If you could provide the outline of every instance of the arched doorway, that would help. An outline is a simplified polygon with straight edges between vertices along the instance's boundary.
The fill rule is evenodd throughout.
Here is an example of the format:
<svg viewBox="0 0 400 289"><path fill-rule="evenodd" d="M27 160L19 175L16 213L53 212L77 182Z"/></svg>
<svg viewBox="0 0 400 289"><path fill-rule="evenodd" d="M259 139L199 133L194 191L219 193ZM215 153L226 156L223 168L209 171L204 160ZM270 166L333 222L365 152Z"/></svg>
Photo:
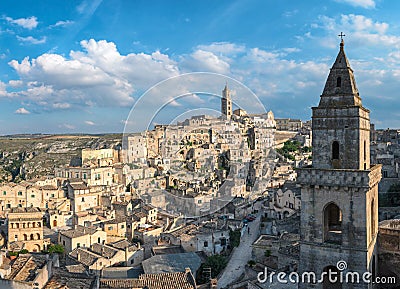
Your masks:
<svg viewBox="0 0 400 289"><path fill-rule="evenodd" d="M340 271L334 266L328 266L324 268L323 272L325 272L322 285L323 284L322 288L325 289L342 289L342 283L340 283L340 279L339 276ZM332 281L337 281L335 282L330 282ZM331 278L328 277L331 276Z"/></svg>
<svg viewBox="0 0 400 289"><path fill-rule="evenodd" d="M33 248L33 252L40 252L41 250L41 249L40 245L36 244L35 244Z"/></svg>
<svg viewBox="0 0 400 289"><path fill-rule="evenodd" d="M329 203L324 209L323 213L324 227L324 237L323 241L326 242L338 244L341 244L342 240L342 212L338 206L334 203Z"/></svg>

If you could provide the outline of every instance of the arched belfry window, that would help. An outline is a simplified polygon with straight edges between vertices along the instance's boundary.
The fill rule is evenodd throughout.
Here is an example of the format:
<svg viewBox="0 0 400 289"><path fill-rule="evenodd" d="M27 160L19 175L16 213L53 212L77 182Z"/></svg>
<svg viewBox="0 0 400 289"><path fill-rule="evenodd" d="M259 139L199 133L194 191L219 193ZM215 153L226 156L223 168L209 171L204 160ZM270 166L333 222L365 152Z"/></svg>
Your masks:
<svg viewBox="0 0 400 289"><path fill-rule="evenodd" d="M337 78L337 82L336 87L341 87L342 83L342 80L340 76L338 77Z"/></svg>
<svg viewBox="0 0 400 289"><path fill-rule="evenodd" d="M343 243L342 242L342 212L338 206L334 203L330 203L325 207L323 211L324 223L324 242L339 244Z"/></svg>
<svg viewBox="0 0 400 289"><path fill-rule="evenodd" d="M334 160L338 160L339 158L339 143L338 141L334 141L332 144L332 159Z"/></svg>

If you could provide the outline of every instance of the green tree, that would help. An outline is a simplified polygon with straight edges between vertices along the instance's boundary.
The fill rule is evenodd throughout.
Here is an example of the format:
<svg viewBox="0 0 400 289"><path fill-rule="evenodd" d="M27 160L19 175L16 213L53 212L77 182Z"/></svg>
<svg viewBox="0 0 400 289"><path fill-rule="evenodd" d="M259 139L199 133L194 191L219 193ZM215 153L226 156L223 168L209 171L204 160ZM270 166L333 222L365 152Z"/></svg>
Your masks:
<svg viewBox="0 0 400 289"><path fill-rule="evenodd" d="M207 258L206 262L202 263L200 267L197 272L196 276L197 276L196 280L198 284L203 284L207 282L209 277L206 273L209 267L211 269L211 278L214 278L218 276L221 271L225 268L228 262L228 261L224 256L220 255L214 255Z"/></svg>
<svg viewBox="0 0 400 289"><path fill-rule="evenodd" d="M253 260L249 260L248 263L249 266L252 267L256 265L256 262Z"/></svg>
<svg viewBox="0 0 400 289"><path fill-rule="evenodd" d="M58 244L53 245L53 244L49 246L47 251L50 253L64 254L65 250L65 249L62 245Z"/></svg>
<svg viewBox="0 0 400 289"><path fill-rule="evenodd" d="M241 231L239 230L234 230L233 232L231 229L229 233L230 237L230 244L234 247L238 247L240 243Z"/></svg>

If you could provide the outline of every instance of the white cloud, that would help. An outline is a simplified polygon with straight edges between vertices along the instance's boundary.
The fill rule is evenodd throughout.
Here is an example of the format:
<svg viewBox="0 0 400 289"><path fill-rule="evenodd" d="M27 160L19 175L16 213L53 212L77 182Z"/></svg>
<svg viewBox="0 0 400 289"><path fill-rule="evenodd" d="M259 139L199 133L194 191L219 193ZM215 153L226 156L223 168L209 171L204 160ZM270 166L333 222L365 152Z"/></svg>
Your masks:
<svg viewBox="0 0 400 289"><path fill-rule="evenodd" d="M364 46L366 45L377 46L375 45L400 48L400 36L389 34L390 25L388 23L376 21L363 15L347 14L349 15L341 15L340 18L333 18L325 16L319 16L320 24L314 24L312 28L327 30L329 34L337 33L337 31L343 31L355 45ZM323 46L336 47L337 43L336 39L328 38L322 38L321 43Z"/></svg>
<svg viewBox="0 0 400 289"><path fill-rule="evenodd" d="M96 124L92 121L86 120L88 121L83 122L86 124L90 126L94 126Z"/></svg>
<svg viewBox="0 0 400 289"><path fill-rule="evenodd" d="M53 25L50 26L52 27L63 27L68 26L74 24L74 21L68 20L64 20L66 21L58 21Z"/></svg>
<svg viewBox="0 0 400 289"><path fill-rule="evenodd" d="M53 108L58 109L67 109L71 107L71 104L67 103L54 103L52 106Z"/></svg>
<svg viewBox="0 0 400 289"><path fill-rule="evenodd" d="M245 52L246 48L245 46L227 42L215 42L208 45L201 45L197 46L197 50L203 50L207 51L212 52L215 54L231 55L234 54L241 53Z"/></svg>
<svg viewBox="0 0 400 289"><path fill-rule="evenodd" d="M23 85L23 81L19 80L10 80L8 83L10 86L15 88L16 87L21 87Z"/></svg>
<svg viewBox="0 0 400 289"><path fill-rule="evenodd" d="M3 97L8 95L7 91L6 90L6 84L4 82L0 81L0 97Z"/></svg>
<svg viewBox="0 0 400 289"><path fill-rule="evenodd" d="M40 39L35 38L31 36L26 37L22 37L17 35L17 39L21 42L35 44L41 44L46 43L46 39L47 39L45 36Z"/></svg>
<svg viewBox="0 0 400 289"><path fill-rule="evenodd" d="M26 109L22 107L18 109L14 112L17 114L30 114L30 112Z"/></svg>
<svg viewBox="0 0 400 289"><path fill-rule="evenodd" d="M356 7L371 8L375 8L376 4L374 0L334 0L337 2L342 3L346 3Z"/></svg>
<svg viewBox="0 0 400 289"><path fill-rule="evenodd" d="M62 128L70 130L74 130L75 128L75 126L67 123L64 123L58 126L61 128Z"/></svg>
<svg viewBox="0 0 400 289"><path fill-rule="evenodd" d="M104 40L99 41L91 40L81 42L82 51L71 51L69 57L51 53L42 54L35 59L25 58L21 61L13 60L8 63L18 74L27 88L17 91L14 95L31 101L47 109L63 109L71 107L94 106L128 106L133 104L134 100L133 96L135 92L144 91L156 83L169 77L180 74L177 63L164 54L157 51L151 54L144 53L121 55L113 42L108 42Z"/></svg>
<svg viewBox="0 0 400 289"><path fill-rule="evenodd" d="M295 10L287 11L286 11L281 15L287 18L293 17L293 16L297 15L299 11L296 9Z"/></svg>
<svg viewBox="0 0 400 289"><path fill-rule="evenodd" d="M353 30L358 31L364 31L375 32L379 34L384 34L387 30L389 26L387 23L375 21L375 22L370 18L368 18L363 15L358 15L351 14L347 15L341 15L341 25L345 27L350 26Z"/></svg>
<svg viewBox="0 0 400 289"><path fill-rule="evenodd" d="M191 71L212 72L224 74L228 74L230 70L230 66L228 62L224 61L221 57L219 57L212 52L199 49L195 51L181 62L181 65L187 70Z"/></svg>
<svg viewBox="0 0 400 289"><path fill-rule="evenodd" d="M5 19L10 23L15 24L22 27L30 30L37 27L38 23L37 18L38 17L33 16L26 18L24 18L14 19L10 17L6 17Z"/></svg>

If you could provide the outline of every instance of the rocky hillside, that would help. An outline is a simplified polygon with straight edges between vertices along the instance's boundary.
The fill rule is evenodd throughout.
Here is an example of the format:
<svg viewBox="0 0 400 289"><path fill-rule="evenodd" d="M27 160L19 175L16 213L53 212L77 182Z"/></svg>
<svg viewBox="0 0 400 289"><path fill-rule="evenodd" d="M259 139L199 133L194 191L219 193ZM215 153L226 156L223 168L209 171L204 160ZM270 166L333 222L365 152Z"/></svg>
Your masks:
<svg viewBox="0 0 400 289"><path fill-rule="evenodd" d="M54 168L65 165L70 163L71 159L78 158L83 148L91 148L95 149L104 148L111 148L117 145L121 144L122 134L109 134L107 135L62 135L40 136L41 135L8 136L0 137L0 182L12 181L16 182L53 174Z"/></svg>

